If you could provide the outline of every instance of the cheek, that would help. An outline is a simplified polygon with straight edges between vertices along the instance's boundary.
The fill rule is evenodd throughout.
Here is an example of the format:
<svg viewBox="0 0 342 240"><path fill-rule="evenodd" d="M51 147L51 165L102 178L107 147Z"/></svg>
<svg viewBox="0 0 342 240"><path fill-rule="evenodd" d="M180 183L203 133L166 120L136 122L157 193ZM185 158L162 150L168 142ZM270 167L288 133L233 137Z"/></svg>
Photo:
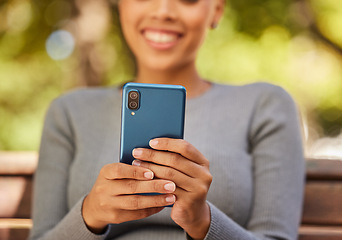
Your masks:
<svg viewBox="0 0 342 240"><path fill-rule="evenodd" d="M131 46L131 43L134 42L137 36L136 35L137 24L139 23L139 11L136 11L136 5L125 3L129 1L122 1L120 8L119 7L120 13L120 21L122 30L125 38L128 44ZM134 14L131 13L134 12Z"/></svg>
<svg viewBox="0 0 342 240"><path fill-rule="evenodd" d="M204 21L206 20L199 18L195 18L197 19L192 19L192 22L191 27L192 25L191 31L198 36L196 37L202 39L207 31L208 27L208 21Z"/></svg>
<svg viewBox="0 0 342 240"><path fill-rule="evenodd" d="M211 2L215 0L202 0L198 5L189 11L189 9L184 9L184 11L181 16L186 16L186 19L183 20L188 19L188 23L192 25L193 27L198 28L202 27L205 28L209 26L208 23L212 20L214 11L215 11L215 5Z"/></svg>
<svg viewBox="0 0 342 240"><path fill-rule="evenodd" d="M198 13L191 15L187 18L187 28L191 37L190 41L192 42L192 48L197 48L201 45L205 38L207 31L209 28L209 18L198 17L201 16L208 16L208 11L199 11Z"/></svg>

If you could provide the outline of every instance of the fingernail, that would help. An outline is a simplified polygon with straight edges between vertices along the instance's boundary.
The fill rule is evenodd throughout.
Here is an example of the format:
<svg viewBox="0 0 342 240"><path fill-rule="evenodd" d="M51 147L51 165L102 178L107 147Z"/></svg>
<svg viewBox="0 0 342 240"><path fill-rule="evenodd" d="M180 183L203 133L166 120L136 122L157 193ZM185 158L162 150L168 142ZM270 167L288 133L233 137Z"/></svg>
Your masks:
<svg viewBox="0 0 342 240"><path fill-rule="evenodd" d="M145 172L144 175L144 177L148 179L153 179L153 174L154 176L153 172L147 171L149 172Z"/></svg>
<svg viewBox="0 0 342 240"><path fill-rule="evenodd" d="M137 160L134 160L132 163L132 165L136 166L140 166L141 165L141 161Z"/></svg>
<svg viewBox="0 0 342 240"><path fill-rule="evenodd" d="M165 198L166 202L171 203L175 202L175 200L176 200L174 195L170 196L169 196Z"/></svg>
<svg viewBox="0 0 342 240"><path fill-rule="evenodd" d="M133 151L133 155L134 157L138 157L142 155L142 150L140 149L134 149Z"/></svg>
<svg viewBox="0 0 342 240"><path fill-rule="evenodd" d="M165 190L173 192L174 190L175 192L176 186L173 182L171 182L166 184L165 183L164 188Z"/></svg>
<svg viewBox="0 0 342 240"><path fill-rule="evenodd" d="M151 147L154 147L158 145L158 140L154 139L152 141L151 139L149 143Z"/></svg>

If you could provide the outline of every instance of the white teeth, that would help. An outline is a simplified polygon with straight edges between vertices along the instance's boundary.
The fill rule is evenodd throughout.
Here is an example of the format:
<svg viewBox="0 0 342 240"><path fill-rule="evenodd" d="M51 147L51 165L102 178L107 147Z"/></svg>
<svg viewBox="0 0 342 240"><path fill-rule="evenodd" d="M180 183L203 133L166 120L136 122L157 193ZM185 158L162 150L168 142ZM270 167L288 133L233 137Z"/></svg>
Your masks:
<svg viewBox="0 0 342 240"><path fill-rule="evenodd" d="M168 43L173 42L177 39L177 35L176 34L164 33L159 32L145 31L145 37L149 40L158 43Z"/></svg>

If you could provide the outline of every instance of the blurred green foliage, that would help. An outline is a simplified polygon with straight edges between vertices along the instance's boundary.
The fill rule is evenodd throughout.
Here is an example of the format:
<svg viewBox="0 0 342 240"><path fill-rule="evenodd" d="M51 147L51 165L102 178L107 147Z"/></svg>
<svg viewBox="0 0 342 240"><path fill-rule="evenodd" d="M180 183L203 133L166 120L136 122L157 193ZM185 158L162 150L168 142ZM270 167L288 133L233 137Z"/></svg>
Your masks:
<svg viewBox="0 0 342 240"><path fill-rule="evenodd" d="M107 1L93 0L84 1L74 0L1 0L0 5L0 150L37 150L38 148L45 111L52 99L74 87L88 85L117 85L134 77L134 61L122 38L119 25L117 11L114 5ZM264 0L227 1L226 11L218 29L210 31L198 58L198 69L203 76L216 82L231 84L243 84L261 80L280 85L290 92L298 103L309 128L308 136L339 135L342 125L342 35L342 4L335 0L286 0L282 1ZM46 41L51 33L60 29L70 31L75 37L76 47L71 56L65 60L57 61L50 58L45 48ZM84 22L89 23L86 1L95 3L93 19L104 21L104 30L93 33L90 31L102 28L92 25L82 28Z"/></svg>

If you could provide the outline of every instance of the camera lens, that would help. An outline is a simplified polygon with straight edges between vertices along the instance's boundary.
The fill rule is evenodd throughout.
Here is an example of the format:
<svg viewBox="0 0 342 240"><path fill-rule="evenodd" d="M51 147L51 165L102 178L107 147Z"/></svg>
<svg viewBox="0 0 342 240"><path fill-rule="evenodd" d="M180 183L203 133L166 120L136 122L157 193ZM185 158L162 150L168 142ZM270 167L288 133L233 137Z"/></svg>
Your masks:
<svg viewBox="0 0 342 240"><path fill-rule="evenodd" d="M137 102L131 101L129 104L129 108L132 109L136 109L138 105Z"/></svg>
<svg viewBox="0 0 342 240"><path fill-rule="evenodd" d="M129 97L134 100L135 99L137 99L138 95L138 93L134 91L133 91L129 93Z"/></svg>
<svg viewBox="0 0 342 240"><path fill-rule="evenodd" d="M140 95L140 93L136 90L132 90L128 92L128 108L132 110L136 110L139 109L139 105L140 99L139 101Z"/></svg>

